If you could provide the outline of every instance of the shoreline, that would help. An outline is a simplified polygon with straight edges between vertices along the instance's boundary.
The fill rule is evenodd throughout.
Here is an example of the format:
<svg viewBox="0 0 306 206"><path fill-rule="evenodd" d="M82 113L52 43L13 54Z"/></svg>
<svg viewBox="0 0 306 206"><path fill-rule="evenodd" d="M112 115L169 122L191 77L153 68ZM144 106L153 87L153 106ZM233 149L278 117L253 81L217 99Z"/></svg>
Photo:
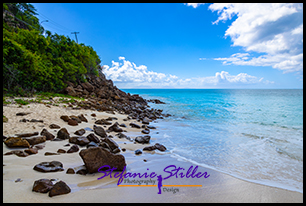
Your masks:
<svg viewBox="0 0 306 206"><path fill-rule="evenodd" d="M83 166L83 162L78 153L44 156L44 152L56 152L58 148L69 149L62 146L69 141L65 140L63 141L46 141L43 149L39 150L37 154L26 157L19 157L15 155L3 156L3 190L3 201L6 202L303 202L303 194L283 189L262 185L256 183L245 181L224 173L200 166L197 171L207 172L211 175L206 179L188 178L178 178L172 177L166 180L163 180L163 184L178 185L202 184L202 187L178 187L179 191L174 194L174 189L157 194L158 190L157 187L117 187L117 179L106 177L100 180L97 180L103 173L86 174L85 176L77 174L66 174L66 171L70 166L75 168ZM115 122L128 124L122 120L128 115L117 114L113 115L108 113L89 110L74 110L67 108L52 106L49 108L42 104L31 104L19 108L15 105L4 106L4 115L10 120L6 123L3 123L4 129L2 134L7 135L37 131L39 132L44 128L56 136L56 132L48 127L52 123L57 124L68 129L70 134L79 129L86 127L92 128L95 120L89 114L96 113L96 120L113 116L118 118ZM152 142L159 142L152 135L150 144L135 144L125 139L120 139L111 132L110 134L114 136L113 140L116 141L120 148L125 148L126 152L119 152L125 156L127 167L127 172L151 172L162 173L165 167L171 164L187 169L191 166L196 166L187 161L180 161L167 153L143 151L142 155L135 155L134 151L153 144ZM41 178L54 178L65 181L71 189L71 193L57 196L51 198L44 194L32 192L32 188L34 181ZM33 166L39 162L57 160L62 162L65 170L61 172L51 173L40 173L33 170ZM89 123L82 123L77 126L70 126L58 117L65 114L70 115L84 114ZM17 122L24 117L16 117L16 112L33 112L25 117L29 119L33 118L38 119L43 119L44 123ZM133 138L142 135L139 129L128 127L126 135ZM9 149L3 143L3 153L16 149ZM22 182L15 182L16 178L21 178ZM151 134L158 132L158 127L157 130L151 130ZM135 119L130 121L138 123ZM91 133L86 131L86 135Z"/></svg>

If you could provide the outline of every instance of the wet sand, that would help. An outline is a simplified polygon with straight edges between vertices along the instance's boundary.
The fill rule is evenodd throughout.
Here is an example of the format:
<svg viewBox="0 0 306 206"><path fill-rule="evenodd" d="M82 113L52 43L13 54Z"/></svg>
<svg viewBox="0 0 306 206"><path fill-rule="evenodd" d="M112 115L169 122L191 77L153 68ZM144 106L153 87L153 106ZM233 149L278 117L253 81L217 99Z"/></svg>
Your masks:
<svg viewBox="0 0 306 206"><path fill-rule="evenodd" d="M127 182L134 180L150 180L150 178L127 178L120 185L131 185L127 187L117 186L118 178L108 177L98 180L103 174L99 173L83 175L75 174L66 174L67 169L71 167L76 169L84 167L83 162L78 153L44 156L44 152L55 152L60 148L68 151L69 147L63 147L69 140L59 141L47 141L41 144L46 146L36 154L25 157L19 157L15 155L3 156L3 198L3 202L88 202L203 202L303 202L303 194L286 190L244 181L223 173L199 166L197 172L210 174L208 178L186 177L186 173L190 166L193 170L196 165L173 158L168 153L143 151L142 155L135 155L134 151L150 145L135 144L126 139L118 139L114 133L110 133L121 148L126 148L125 152L119 153L125 156L127 165L126 172L148 174L154 172L165 177L171 174L163 171L167 166L172 165L183 168L184 178L174 176L162 181L161 194L158 194L157 177L151 179L151 186L155 180L153 187L135 187L136 183ZM44 127L55 136L59 129L50 129L49 125L53 123L66 128L71 135L77 130L86 127L93 128L94 121L102 118L117 117L113 122L123 123L128 126L125 134L133 139L141 134L140 129L131 128L128 124L132 122L139 123L134 120L122 121L127 116L116 113L115 115L107 113L88 110L74 110L67 108L52 106L50 108L43 104L31 104L20 107L15 104L3 107L4 115L10 120L3 124L3 135L12 136L19 133L41 132ZM46 194L32 192L33 182L42 178L55 179L64 181L72 189L69 194L50 197ZM61 172L47 173L41 173L33 170L34 165L44 161L52 161L54 160L62 162L65 170ZM89 123L83 122L77 126L70 126L59 117L63 115L78 115L83 113ZM44 123L18 122L22 118L44 120ZM3 154L14 149L6 147L3 143ZM32 112L22 117L15 115L19 112ZM96 113L97 117L91 117L92 113ZM91 133L87 130L84 137ZM19 182L14 181L20 178ZM24 148L15 148L19 150Z"/></svg>

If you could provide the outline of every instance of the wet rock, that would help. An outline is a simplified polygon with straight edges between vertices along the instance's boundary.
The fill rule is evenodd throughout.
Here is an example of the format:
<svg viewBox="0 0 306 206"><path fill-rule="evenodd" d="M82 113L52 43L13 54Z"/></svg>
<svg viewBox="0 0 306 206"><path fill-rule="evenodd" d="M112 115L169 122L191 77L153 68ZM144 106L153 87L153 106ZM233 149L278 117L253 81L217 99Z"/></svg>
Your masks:
<svg viewBox="0 0 306 206"><path fill-rule="evenodd" d="M42 143L46 141L46 136L42 136L44 135L40 136L36 136L28 138L25 139L30 143L30 145L34 145Z"/></svg>
<svg viewBox="0 0 306 206"><path fill-rule="evenodd" d="M149 102L157 104L166 104L166 103L161 101L157 99L151 99L147 101Z"/></svg>
<svg viewBox="0 0 306 206"><path fill-rule="evenodd" d="M73 119L69 119L68 121L68 125L73 126L77 126L78 124L78 122L77 121Z"/></svg>
<svg viewBox="0 0 306 206"><path fill-rule="evenodd" d="M140 131L144 134L149 134L150 132L150 130L147 129Z"/></svg>
<svg viewBox="0 0 306 206"><path fill-rule="evenodd" d="M149 124L150 122L150 121L146 116L142 121L143 124Z"/></svg>
<svg viewBox="0 0 306 206"><path fill-rule="evenodd" d="M116 123L114 123L110 128L109 126L108 131L113 132L123 132L123 129L119 127L119 125L117 121Z"/></svg>
<svg viewBox="0 0 306 206"><path fill-rule="evenodd" d="M18 137L28 137L35 136L39 134L38 132L33 132L31 133L26 133L18 134L14 134Z"/></svg>
<svg viewBox="0 0 306 206"><path fill-rule="evenodd" d="M142 149L145 151L151 151L157 149L163 152L164 151L166 151L166 147L165 146L158 143L157 143L153 146L149 146Z"/></svg>
<svg viewBox="0 0 306 206"><path fill-rule="evenodd" d="M26 157L30 155L24 151L20 150L13 150L15 151L11 151L4 154L5 155L10 155L14 154L20 157Z"/></svg>
<svg viewBox="0 0 306 206"><path fill-rule="evenodd" d="M85 134L86 131L83 129L79 129L81 130L77 130L74 134L78 135L82 136L81 135Z"/></svg>
<svg viewBox="0 0 306 206"><path fill-rule="evenodd" d="M58 129L62 128L58 125L56 124L53 124L49 125L49 128L52 129Z"/></svg>
<svg viewBox="0 0 306 206"><path fill-rule="evenodd" d="M138 155L142 154L142 151L139 149L138 148L135 152L136 155Z"/></svg>
<svg viewBox="0 0 306 206"><path fill-rule="evenodd" d="M164 151L166 151L166 147L165 146L158 143L157 143L153 146L155 146L155 148L163 152Z"/></svg>
<svg viewBox="0 0 306 206"><path fill-rule="evenodd" d="M20 178L17 178L15 181L15 183L24 181Z"/></svg>
<svg viewBox="0 0 306 206"><path fill-rule="evenodd" d="M102 127L94 125L93 127L95 134L96 134L103 138L106 137L107 137L107 135L105 131Z"/></svg>
<svg viewBox="0 0 306 206"><path fill-rule="evenodd" d="M78 114L78 118L82 121L84 122L88 122L88 121L83 114L79 115Z"/></svg>
<svg viewBox="0 0 306 206"><path fill-rule="evenodd" d="M68 168L68 171L67 169L66 174L75 174L75 172L73 168Z"/></svg>
<svg viewBox="0 0 306 206"><path fill-rule="evenodd" d="M71 146L67 152L67 153L71 153L78 152L79 151L79 147L78 146L74 144L74 145Z"/></svg>
<svg viewBox="0 0 306 206"><path fill-rule="evenodd" d="M93 142L98 143L100 142L99 138L92 133L88 135L87 138L88 140Z"/></svg>
<svg viewBox="0 0 306 206"><path fill-rule="evenodd" d="M115 169L121 171L125 168L126 164L124 156L120 154L113 154L105 149L101 147L92 147L90 148L81 150L79 154L84 162L85 166L89 173L93 173L98 172L98 170L101 166L108 165L112 168L114 167L118 169Z"/></svg>
<svg viewBox="0 0 306 206"><path fill-rule="evenodd" d="M29 148L30 146L29 142L28 141L23 139L19 137L10 137L8 138L4 141L4 142L6 146L10 148L19 147L24 147Z"/></svg>
<svg viewBox="0 0 306 206"><path fill-rule="evenodd" d="M157 128L153 126L149 126L148 124L147 128L150 129L155 129Z"/></svg>
<svg viewBox="0 0 306 206"><path fill-rule="evenodd" d="M69 143L73 143L81 146L85 146L86 145L90 142L86 137L82 136L76 136L69 138Z"/></svg>
<svg viewBox="0 0 306 206"><path fill-rule="evenodd" d="M39 150L44 148L46 146L42 145L37 145L33 148L35 148Z"/></svg>
<svg viewBox="0 0 306 206"><path fill-rule="evenodd" d="M79 120L79 117L74 115L70 115L72 116L68 116L73 120L74 120L78 123L81 123L82 122L80 118ZM68 122L69 124L69 121Z"/></svg>
<svg viewBox="0 0 306 206"><path fill-rule="evenodd" d="M67 194L71 192L71 190L69 186L64 182L62 181L60 181L56 183L49 192L49 197L51 197L59 195Z"/></svg>
<svg viewBox="0 0 306 206"><path fill-rule="evenodd" d="M29 120L24 118L24 119L19 120L19 122L29 122Z"/></svg>
<svg viewBox="0 0 306 206"><path fill-rule="evenodd" d="M47 129L43 129L40 134L41 135L45 136L46 138L46 140L52 140L56 137L54 135L47 131Z"/></svg>
<svg viewBox="0 0 306 206"><path fill-rule="evenodd" d="M132 123L129 124L129 125L134 128L136 128L140 129L141 128L138 124Z"/></svg>
<svg viewBox="0 0 306 206"><path fill-rule="evenodd" d="M57 135L57 139L58 138L63 140L71 138L70 137L70 136L66 128L62 128L58 131Z"/></svg>
<svg viewBox="0 0 306 206"><path fill-rule="evenodd" d="M126 125L122 123L123 124L118 125L121 127L126 127L124 128L128 127Z"/></svg>
<svg viewBox="0 0 306 206"><path fill-rule="evenodd" d="M109 150L113 153L117 153L120 152L119 147L119 145L113 140L109 138L106 138L101 141L107 143L107 144L111 150Z"/></svg>
<svg viewBox="0 0 306 206"><path fill-rule="evenodd" d="M152 138L148 135L144 136L139 136L135 138L135 141L141 144L145 144L150 142L150 138Z"/></svg>
<svg viewBox="0 0 306 206"><path fill-rule="evenodd" d="M33 185L32 191L42 193L46 193L50 191L52 189L53 185L52 181L49 179L38 179L40 180L36 180Z"/></svg>
<svg viewBox="0 0 306 206"><path fill-rule="evenodd" d="M51 162L42 162L36 165L35 165L33 169L40 172L54 172L61 171L65 170L63 168L63 164L61 162L57 161L53 161Z"/></svg>
<svg viewBox="0 0 306 206"><path fill-rule="evenodd" d="M81 169L77 171L76 174L85 175L88 173L87 169Z"/></svg>
<svg viewBox="0 0 306 206"><path fill-rule="evenodd" d="M100 146L96 143L92 141L88 143L86 147L88 148L91 147L96 147Z"/></svg>

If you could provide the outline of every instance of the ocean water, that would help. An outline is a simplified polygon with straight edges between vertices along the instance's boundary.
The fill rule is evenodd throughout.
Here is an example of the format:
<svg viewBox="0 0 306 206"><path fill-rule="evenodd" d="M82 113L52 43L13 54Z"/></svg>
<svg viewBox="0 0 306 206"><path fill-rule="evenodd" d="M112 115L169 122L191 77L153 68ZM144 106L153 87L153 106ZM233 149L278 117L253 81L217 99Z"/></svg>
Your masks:
<svg viewBox="0 0 306 206"><path fill-rule="evenodd" d="M123 91L133 94L138 94L147 99L152 99L156 98L167 103L166 105L148 104L154 108L161 109L174 116L152 123L159 127L159 134L152 133L158 142L165 145L173 157L191 162L198 165L214 169L248 181L295 191L303 192L303 89L277 90L235 89L125 89Z"/></svg>

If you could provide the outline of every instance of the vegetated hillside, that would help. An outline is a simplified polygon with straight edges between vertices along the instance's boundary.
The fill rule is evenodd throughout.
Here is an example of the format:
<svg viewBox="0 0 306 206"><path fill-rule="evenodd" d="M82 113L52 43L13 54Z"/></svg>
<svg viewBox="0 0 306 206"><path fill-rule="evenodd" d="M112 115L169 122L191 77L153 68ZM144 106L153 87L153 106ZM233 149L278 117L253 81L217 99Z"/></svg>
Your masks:
<svg viewBox="0 0 306 206"><path fill-rule="evenodd" d="M39 23L38 18L34 16L36 10L31 4L23 3L3 3L3 89L4 93L13 93L23 95L27 93L40 91L59 92L67 86L66 82L79 83L86 82L86 74L100 75L98 71L102 69L100 65L101 61L99 57L92 47L77 43L64 35L54 34L46 30L46 38L43 34L44 29Z"/></svg>

